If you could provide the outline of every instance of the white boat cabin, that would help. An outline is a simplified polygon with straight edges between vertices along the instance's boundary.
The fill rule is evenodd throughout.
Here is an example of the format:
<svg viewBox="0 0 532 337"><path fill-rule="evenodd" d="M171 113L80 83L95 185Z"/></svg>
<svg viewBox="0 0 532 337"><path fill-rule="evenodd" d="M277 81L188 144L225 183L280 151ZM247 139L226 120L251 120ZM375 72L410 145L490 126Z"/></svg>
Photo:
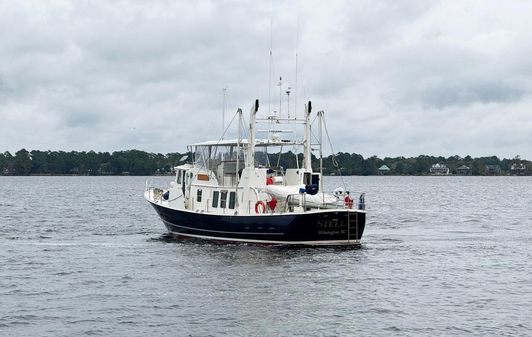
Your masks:
<svg viewBox="0 0 532 337"><path fill-rule="evenodd" d="M175 167L176 177L169 190L166 200L171 208L218 214L251 214L282 213L301 209L301 207L288 207L287 202L291 193L300 195L300 188L307 186L315 186L319 191L321 178L320 174L304 168L295 168L285 169L268 165L267 154L261 151L255 152L255 161L258 167L244 167L247 154L247 141L239 144L235 141L222 141L214 144L208 143L194 144L190 146L194 149L194 161L190 164L186 164ZM261 149L261 145L274 146L276 144L263 140L256 143L256 149ZM277 187L278 194L270 192L273 187ZM294 198L295 203L299 205L299 198ZM289 145L285 142L277 145ZM237 148L241 149L237 157Z"/></svg>

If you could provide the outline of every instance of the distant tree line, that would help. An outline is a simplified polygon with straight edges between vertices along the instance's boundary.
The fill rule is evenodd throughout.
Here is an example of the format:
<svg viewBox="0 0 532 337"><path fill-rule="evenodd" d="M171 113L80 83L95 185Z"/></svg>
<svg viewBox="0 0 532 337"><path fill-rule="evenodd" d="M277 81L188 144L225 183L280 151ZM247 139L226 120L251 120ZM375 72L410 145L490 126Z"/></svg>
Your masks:
<svg viewBox="0 0 532 337"><path fill-rule="evenodd" d="M473 158L471 156L461 157L457 155L449 157L421 155L417 157L386 157L383 159L373 156L365 159L359 154L339 153L335 156L330 156L323 159L324 174L361 175L373 175L382 174L379 170L384 164L389 170L387 174L394 175L428 175L433 164L442 164L449 168L449 174L455 174L459 173L457 169L465 166L468 168L467 175L485 175L488 166L494 166L498 167L500 175L505 175L513 173L511 169L514 164L525 168L524 174L530 175L532 172L532 162L522 159L518 155L512 159L500 159L496 156Z"/></svg>
<svg viewBox="0 0 532 337"><path fill-rule="evenodd" d="M186 153L155 154L138 150L116 151L111 153L107 152L81 151L45 151L21 149L13 155L8 152L0 153L0 174L7 175L141 175L170 174ZM365 158L359 154L340 153L323 158L324 175L380 175L379 169L384 165L390 170L386 174L395 175L427 175L434 164L443 164L447 166L451 174L456 174L459 167L466 166L470 169L467 174L474 175L485 175L487 165L498 166L502 175L511 174L512 165L517 164L525 168L525 174L532 175L532 163L517 156L512 159L500 159L495 156L478 158L453 156L447 158L423 155L408 158L402 157L386 157L382 159L375 156ZM302 154L297 155L291 152L267 155L272 166L281 166L285 168L297 167L297 161L302 162ZM311 161L315 170L319 167L319 159L313 156Z"/></svg>
<svg viewBox="0 0 532 337"><path fill-rule="evenodd" d="M76 151L67 152L63 151L41 151L35 150L30 152L22 148L13 155L8 152L0 153L0 173L7 175L148 175L169 173L183 155L177 153L161 154L149 153L137 150L118 151L110 153L104 152L84 151L80 152Z"/></svg>

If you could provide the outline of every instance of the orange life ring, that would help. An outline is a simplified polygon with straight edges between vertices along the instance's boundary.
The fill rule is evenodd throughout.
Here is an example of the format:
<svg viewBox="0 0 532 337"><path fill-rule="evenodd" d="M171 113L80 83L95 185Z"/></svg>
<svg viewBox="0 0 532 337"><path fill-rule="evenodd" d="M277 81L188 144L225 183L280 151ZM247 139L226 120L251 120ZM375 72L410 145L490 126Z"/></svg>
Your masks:
<svg viewBox="0 0 532 337"><path fill-rule="evenodd" d="M264 202L259 200L259 201L256 202L255 207L255 211L257 214L260 213L265 213L266 209L266 204ZM259 206L262 206L262 211L259 211Z"/></svg>

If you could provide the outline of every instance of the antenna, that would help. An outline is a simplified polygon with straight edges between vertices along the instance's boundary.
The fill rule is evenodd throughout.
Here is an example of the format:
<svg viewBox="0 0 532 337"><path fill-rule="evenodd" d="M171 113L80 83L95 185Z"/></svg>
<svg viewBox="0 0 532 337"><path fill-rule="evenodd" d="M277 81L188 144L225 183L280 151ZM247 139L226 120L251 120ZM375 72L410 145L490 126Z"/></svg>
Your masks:
<svg viewBox="0 0 532 337"><path fill-rule="evenodd" d="M273 0L272 0L270 5L271 11L270 16L271 14L270 21L270 41L269 62L269 74L268 93L268 115L271 115L271 101L272 73L272 60L273 38Z"/></svg>
<svg viewBox="0 0 532 337"><path fill-rule="evenodd" d="M278 85L279 87L279 113L278 117L281 118L282 106L282 76L281 78L280 76Z"/></svg>
<svg viewBox="0 0 532 337"><path fill-rule="evenodd" d="M222 138L223 140L223 135L225 132L225 110L226 106L225 105L227 88L223 88L222 90L223 94L222 99Z"/></svg>
<svg viewBox="0 0 532 337"><path fill-rule="evenodd" d="M287 115L289 119L290 117L290 99L291 87L288 87L286 92L287 96Z"/></svg>
<svg viewBox="0 0 532 337"><path fill-rule="evenodd" d="M299 41L300 19L301 1L298 1L297 23L296 34L296 40L295 67L295 88L294 95L295 113L295 117L293 118L297 118L297 108L298 78L298 55Z"/></svg>

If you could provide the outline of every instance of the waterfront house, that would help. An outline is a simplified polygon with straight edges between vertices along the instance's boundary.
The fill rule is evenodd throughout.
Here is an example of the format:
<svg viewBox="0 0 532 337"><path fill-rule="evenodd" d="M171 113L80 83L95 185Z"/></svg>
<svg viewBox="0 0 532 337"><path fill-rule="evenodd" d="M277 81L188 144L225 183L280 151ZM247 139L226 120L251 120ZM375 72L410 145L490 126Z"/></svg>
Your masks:
<svg viewBox="0 0 532 337"><path fill-rule="evenodd" d="M382 165L378 170L379 171L379 175L385 175L389 173L390 172L390 168L386 165Z"/></svg>
<svg viewBox="0 0 532 337"><path fill-rule="evenodd" d="M522 163L513 163L511 166L510 171L511 175L526 175L526 166Z"/></svg>
<svg viewBox="0 0 532 337"><path fill-rule="evenodd" d="M469 175L470 173L470 168L464 164L456 169L457 174L460 175Z"/></svg>
<svg viewBox="0 0 532 337"><path fill-rule="evenodd" d="M500 175L501 172L500 167L499 165L486 165L485 170L485 175L492 176Z"/></svg>
<svg viewBox="0 0 532 337"><path fill-rule="evenodd" d="M433 175L448 175L449 173L449 168L444 164L436 163L438 164L433 164L431 168L430 169L430 174Z"/></svg>

